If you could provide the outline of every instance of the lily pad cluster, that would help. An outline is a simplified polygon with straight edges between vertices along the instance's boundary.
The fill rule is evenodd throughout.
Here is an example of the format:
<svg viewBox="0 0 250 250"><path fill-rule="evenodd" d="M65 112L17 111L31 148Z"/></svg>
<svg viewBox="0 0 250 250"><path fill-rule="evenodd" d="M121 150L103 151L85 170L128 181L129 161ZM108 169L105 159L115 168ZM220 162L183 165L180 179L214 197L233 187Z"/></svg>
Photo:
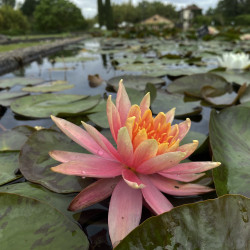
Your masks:
<svg viewBox="0 0 250 250"><path fill-rule="evenodd" d="M232 44L220 41L202 42L202 49L197 49L199 45L195 41L181 42L149 39L126 41L119 39L103 40L102 46L88 51L88 56L56 58L54 63L60 63L69 70L73 63L89 63L85 60L95 60L97 53L104 55L114 53L109 66L119 71L114 77L106 78L93 72L89 79L97 88L103 87L102 95L51 93L76 87L67 82L25 78L0 79L0 105L7 106L18 116L34 119L48 118L52 115L63 117L78 125L83 120L92 124L107 138L111 138L106 113L106 96L110 94L115 102L118 81L122 78L132 103L137 105L147 91L151 93L151 109L154 114L176 108L176 124L190 116L192 122L191 130L183 143L190 143L194 140L199 140L200 144L191 161L211 160L221 162L221 166L211 171L207 171L205 175L195 182L209 185L216 190L209 195L196 196L185 199L173 197L168 197L175 206L170 212L151 218L151 212L145 209L143 217L145 221L116 246L116 249L241 249L250 244L250 226L249 222L250 212L249 171L250 163L250 99L249 70L236 71L219 68L215 58L225 51L233 49ZM21 249L45 248L58 249L89 249L89 243L86 235L90 238L92 225L98 222L102 227L91 241L91 247L107 244L106 233L108 199L94 208L86 209L77 214L67 211L68 205L79 191L92 183L93 179L62 175L51 171L51 167L59 164L48 155L51 150L61 150L88 153L53 127L38 130L29 126L19 126L12 129L0 132L0 211L1 245L4 249L16 247L11 239L15 238ZM240 48L240 44L235 44L235 50ZM11 88L22 88L17 92Z"/></svg>

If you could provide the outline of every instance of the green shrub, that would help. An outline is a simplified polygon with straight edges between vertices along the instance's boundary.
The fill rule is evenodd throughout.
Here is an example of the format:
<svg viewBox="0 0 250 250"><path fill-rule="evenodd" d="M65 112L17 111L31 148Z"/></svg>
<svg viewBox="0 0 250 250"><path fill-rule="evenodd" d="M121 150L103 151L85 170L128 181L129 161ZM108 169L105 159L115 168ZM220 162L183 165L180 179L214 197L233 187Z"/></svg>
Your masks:
<svg viewBox="0 0 250 250"><path fill-rule="evenodd" d="M47 33L61 32L70 31L78 31L87 27L87 23L81 13L81 10L68 0L42 0L36 8L34 14L34 22L35 28L39 31Z"/></svg>
<svg viewBox="0 0 250 250"><path fill-rule="evenodd" d="M22 33L26 33L27 29L28 31L29 25L27 19L19 10L15 10L11 7L6 5L0 8L0 32L4 34L14 35Z"/></svg>

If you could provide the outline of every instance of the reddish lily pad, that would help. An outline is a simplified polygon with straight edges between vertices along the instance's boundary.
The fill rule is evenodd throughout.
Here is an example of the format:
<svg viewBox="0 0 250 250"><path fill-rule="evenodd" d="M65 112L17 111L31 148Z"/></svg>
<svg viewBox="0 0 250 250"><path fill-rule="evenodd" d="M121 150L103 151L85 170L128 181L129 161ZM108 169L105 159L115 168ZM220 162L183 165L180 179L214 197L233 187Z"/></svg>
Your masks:
<svg viewBox="0 0 250 250"><path fill-rule="evenodd" d="M147 220L134 230L126 237L121 242L115 249L120 250L145 249L231 249L244 249L249 245L250 225L249 221L250 213L250 199L239 195L227 195L217 199L205 201L177 207L166 213L151 218Z"/></svg>
<svg viewBox="0 0 250 250"><path fill-rule="evenodd" d="M88 249L88 241L82 230L76 224L56 209L43 202L30 198L15 194L0 193L0 214L1 222L0 220L1 236L1 249L16 249L18 244L19 249L62 249Z"/></svg>
<svg viewBox="0 0 250 250"><path fill-rule="evenodd" d="M67 193L78 192L88 185L92 182L90 178L83 179L79 177L73 176L69 176L61 174L56 173L51 170L51 167L61 164L53 159L49 155L49 151L54 150L60 150L76 152L84 152L84 153L88 152L78 145L63 134L54 130L47 129L43 129L34 133L29 138L22 148L20 153L19 164L20 169L25 178L31 182L38 183L55 192L62 193Z"/></svg>
<svg viewBox="0 0 250 250"><path fill-rule="evenodd" d="M210 141L213 154L213 159L222 163L221 166L213 170L214 181L216 189L217 195L232 194L241 194L250 197L250 191L249 186L250 182L250 154L249 156L250 148L250 107L236 106L222 110L219 114L212 110L210 120Z"/></svg>

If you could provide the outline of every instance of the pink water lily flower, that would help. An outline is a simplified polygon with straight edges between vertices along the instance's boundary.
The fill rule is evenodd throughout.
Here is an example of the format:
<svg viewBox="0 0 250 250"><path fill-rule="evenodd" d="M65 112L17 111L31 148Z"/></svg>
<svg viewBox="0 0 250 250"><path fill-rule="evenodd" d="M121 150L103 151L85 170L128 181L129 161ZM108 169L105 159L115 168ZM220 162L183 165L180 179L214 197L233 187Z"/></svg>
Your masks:
<svg viewBox="0 0 250 250"><path fill-rule="evenodd" d="M53 121L65 134L93 154L58 151L49 152L52 158L63 163L55 167L51 167L53 171L63 174L97 178L98 180L80 192L70 204L69 209L73 211L84 208L105 199L111 195L108 219L109 233L113 245L117 245L129 232L139 225L144 200L156 215L170 210L174 207L161 192L177 196L185 196L196 195L212 191L211 188L197 184L185 184L203 176L205 171L219 166L220 162L195 162L179 163L194 152L198 145L198 141L180 146L180 142L190 129L191 123L190 118L178 124L172 125L175 109L171 110L165 114L161 112L154 118L150 109L150 96L148 92L139 105L132 105L121 80L119 84L115 107L109 95L107 102L107 114L111 132L117 145L117 149L98 131L92 126L83 122L85 130L65 120L52 116Z"/></svg>

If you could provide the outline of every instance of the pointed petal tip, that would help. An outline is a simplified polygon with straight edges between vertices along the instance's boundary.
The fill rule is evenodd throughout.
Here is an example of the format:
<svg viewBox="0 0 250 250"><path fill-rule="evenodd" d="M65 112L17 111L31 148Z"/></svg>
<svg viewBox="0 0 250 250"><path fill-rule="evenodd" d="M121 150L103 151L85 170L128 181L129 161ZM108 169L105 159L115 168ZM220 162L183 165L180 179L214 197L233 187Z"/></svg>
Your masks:
<svg viewBox="0 0 250 250"><path fill-rule="evenodd" d="M216 165L219 166L221 165L221 162L215 162Z"/></svg>

